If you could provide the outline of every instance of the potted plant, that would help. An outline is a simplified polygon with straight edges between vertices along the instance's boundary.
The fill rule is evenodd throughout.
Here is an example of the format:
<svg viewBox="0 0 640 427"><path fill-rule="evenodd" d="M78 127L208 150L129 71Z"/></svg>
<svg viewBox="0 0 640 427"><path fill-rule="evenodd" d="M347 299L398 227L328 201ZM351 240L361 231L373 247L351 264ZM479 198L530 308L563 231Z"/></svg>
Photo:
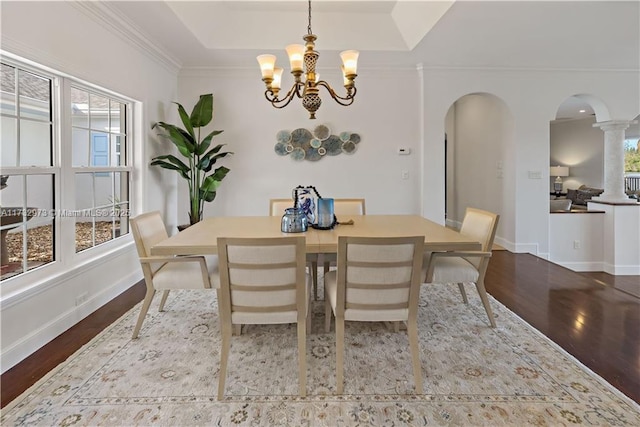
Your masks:
<svg viewBox="0 0 640 427"><path fill-rule="evenodd" d="M157 156L152 159L151 165L175 171L188 182L190 203L189 210L190 225L199 222L202 218L204 203L213 201L216 196L218 187L230 170L222 165L211 171L218 160L234 153L220 151L225 144L219 144L211 148L212 139L224 131L214 130L201 139L201 129L209 124L213 117L213 94L200 95L200 97L189 116L186 111L180 103L175 102L184 128L163 122L153 123L152 128L159 128L159 135L168 138L177 148L179 153L186 161L182 160L172 154Z"/></svg>

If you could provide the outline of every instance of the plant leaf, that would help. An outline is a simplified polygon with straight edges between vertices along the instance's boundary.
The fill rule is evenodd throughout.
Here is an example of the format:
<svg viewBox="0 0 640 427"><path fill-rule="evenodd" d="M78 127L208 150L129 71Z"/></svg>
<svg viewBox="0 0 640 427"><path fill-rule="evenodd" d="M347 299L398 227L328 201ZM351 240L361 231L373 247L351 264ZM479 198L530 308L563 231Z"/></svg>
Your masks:
<svg viewBox="0 0 640 427"><path fill-rule="evenodd" d="M215 192L211 192L205 193L206 192L201 192L201 198L206 202L212 202L215 198L217 194L217 192L213 191Z"/></svg>
<svg viewBox="0 0 640 427"><path fill-rule="evenodd" d="M175 103L178 107L179 116L187 131L195 141L196 138L195 135L189 116L183 106L179 103L175 102Z"/></svg>
<svg viewBox="0 0 640 427"><path fill-rule="evenodd" d="M160 160L156 158L151 163L152 166L159 166L166 169L173 170L177 171L183 178L188 180L189 178L186 171L179 166L176 165L172 163L162 160Z"/></svg>
<svg viewBox="0 0 640 427"><path fill-rule="evenodd" d="M201 95L199 100L194 107L191 114L190 119L191 124L193 128L203 127L210 123L213 117L213 94L204 94L206 95Z"/></svg>
<svg viewBox="0 0 640 427"><path fill-rule="evenodd" d="M163 122L157 122L154 126L159 126L166 132L161 135L168 137L172 143L176 146L181 154L185 157L189 158L195 149L195 141L188 132L174 125Z"/></svg>
<svg viewBox="0 0 640 427"><path fill-rule="evenodd" d="M218 135L224 131L220 130L215 130L210 133L210 134L206 136L198 146L196 150L196 154L201 155L206 152L206 151L209 147L212 140L214 136Z"/></svg>
<svg viewBox="0 0 640 427"><path fill-rule="evenodd" d="M212 149L202 157L197 166L201 170L202 170L208 173L219 158L223 158L234 153L229 152L225 152L213 155L214 153Z"/></svg>

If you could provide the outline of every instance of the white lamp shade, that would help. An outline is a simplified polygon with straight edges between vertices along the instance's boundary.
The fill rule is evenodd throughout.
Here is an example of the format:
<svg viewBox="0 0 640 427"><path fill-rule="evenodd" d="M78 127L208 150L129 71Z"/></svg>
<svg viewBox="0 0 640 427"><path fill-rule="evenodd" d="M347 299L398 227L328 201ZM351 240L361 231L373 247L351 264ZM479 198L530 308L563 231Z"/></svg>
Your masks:
<svg viewBox="0 0 640 427"><path fill-rule="evenodd" d="M274 71L273 76L272 88L276 89L280 89L281 87L281 83L283 71L283 68L279 67L275 67Z"/></svg>
<svg viewBox="0 0 640 427"><path fill-rule="evenodd" d="M348 50L340 53L341 58L343 63L344 71L344 75L353 75L357 74L357 64L359 52L355 50Z"/></svg>
<svg viewBox="0 0 640 427"><path fill-rule="evenodd" d="M258 55L257 59L259 63L263 79L264 78L273 78L275 63L276 59L275 55L266 54L262 55Z"/></svg>
<svg viewBox="0 0 640 427"><path fill-rule="evenodd" d="M299 44L293 44L287 46L285 48L289 58L291 69L291 71L303 71L303 62L305 47Z"/></svg>
<svg viewBox="0 0 640 427"><path fill-rule="evenodd" d="M560 177L565 177L569 176L569 167L565 166L551 166L549 175L551 176Z"/></svg>

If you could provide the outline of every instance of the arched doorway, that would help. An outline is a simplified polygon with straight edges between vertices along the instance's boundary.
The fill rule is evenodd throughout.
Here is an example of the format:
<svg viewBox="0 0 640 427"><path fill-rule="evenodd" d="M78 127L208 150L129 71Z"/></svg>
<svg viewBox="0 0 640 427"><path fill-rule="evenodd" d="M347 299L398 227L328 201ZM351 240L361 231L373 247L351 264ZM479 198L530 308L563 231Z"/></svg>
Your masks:
<svg viewBox="0 0 640 427"><path fill-rule="evenodd" d="M445 154L446 168L446 221L449 226L458 228L462 220L466 207L475 207L502 214L513 211L515 188L514 180L509 178L514 175L513 116L505 102L497 96L487 93L472 93L459 98L450 107L445 118L446 148ZM502 222L498 232L500 236L500 229L509 225Z"/></svg>

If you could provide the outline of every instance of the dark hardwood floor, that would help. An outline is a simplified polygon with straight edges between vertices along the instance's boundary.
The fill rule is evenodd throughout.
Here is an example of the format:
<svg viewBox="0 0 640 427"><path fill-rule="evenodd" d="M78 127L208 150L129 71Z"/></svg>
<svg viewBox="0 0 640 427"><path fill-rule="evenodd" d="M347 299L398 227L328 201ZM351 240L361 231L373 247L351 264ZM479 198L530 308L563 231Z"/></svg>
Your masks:
<svg viewBox="0 0 640 427"><path fill-rule="evenodd" d="M494 251L485 282L488 292L530 324L557 343L584 364L635 401L640 403L640 276L614 276L604 273L577 273L528 254L515 254L502 250ZM1 376L1 408L6 405L122 315L144 297L144 284L140 282L24 360Z"/></svg>

